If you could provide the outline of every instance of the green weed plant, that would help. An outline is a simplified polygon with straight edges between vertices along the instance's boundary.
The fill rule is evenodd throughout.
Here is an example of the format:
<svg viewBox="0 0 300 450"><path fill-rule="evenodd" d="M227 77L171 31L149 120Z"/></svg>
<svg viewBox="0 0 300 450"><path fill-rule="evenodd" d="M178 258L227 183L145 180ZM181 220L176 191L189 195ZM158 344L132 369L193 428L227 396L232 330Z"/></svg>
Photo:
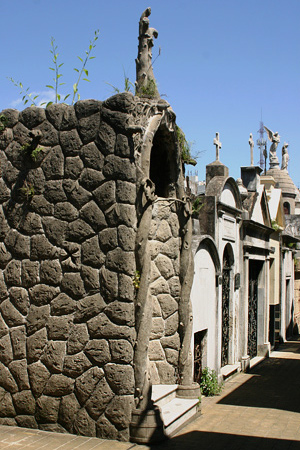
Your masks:
<svg viewBox="0 0 300 450"><path fill-rule="evenodd" d="M205 367L202 371L200 386L201 394L205 396L212 396L219 395L222 389L223 385L223 384L219 385L216 371L211 369L207 367Z"/></svg>

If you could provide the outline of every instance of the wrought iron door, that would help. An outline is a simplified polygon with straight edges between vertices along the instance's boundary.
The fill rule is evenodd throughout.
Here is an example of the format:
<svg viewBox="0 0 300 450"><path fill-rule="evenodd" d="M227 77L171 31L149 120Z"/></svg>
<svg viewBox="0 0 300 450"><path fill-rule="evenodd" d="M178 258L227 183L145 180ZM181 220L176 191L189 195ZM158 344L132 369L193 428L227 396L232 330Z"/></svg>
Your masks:
<svg viewBox="0 0 300 450"><path fill-rule="evenodd" d="M201 380L202 368L202 337L201 333L197 332L199 333L195 333L194 338L194 381L200 384Z"/></svg>
<svg viewBox="0 0 300 450"><path fill-rule="evenodd" d="M221 363L222 367L228 364L229 339L229 312L230 290L230 279L231 269L230 265L229 256L227 252L225 252L224 257L223 263L222 282L222 342Z"/></svg>
<svg viewBox="0 0 300 450"><path fill-rule="evenodd" d="M257 314L258 292L258 277L261 266L259 262L249 261L249 288L248 311L248 353L251 359L257 355Z"/></svg>

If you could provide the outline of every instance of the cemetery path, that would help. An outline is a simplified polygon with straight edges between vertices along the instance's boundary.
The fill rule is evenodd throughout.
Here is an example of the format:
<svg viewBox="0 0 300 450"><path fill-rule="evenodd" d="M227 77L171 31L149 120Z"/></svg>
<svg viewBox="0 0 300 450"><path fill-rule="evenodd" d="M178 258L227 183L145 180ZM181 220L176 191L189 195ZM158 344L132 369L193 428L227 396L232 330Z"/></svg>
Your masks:
<svg viewBox="0 0 300 450"><path fill-rule="evenodd" d="M204 398L202 402L202 415L197 419L185 427L173 438L159 445L147 446L141 446L130 443L103 440L78 436L44 432L37 430L31 430L14 427L0 426L0 449L21 450L144 450L177 450L181 449L196 450L248 450L252 449L267 450L300 450L300 336L297 340L289 341L272 353L270 358L264 360L247 374L241 372L227 381L221 395L216 397Z"/></svg>

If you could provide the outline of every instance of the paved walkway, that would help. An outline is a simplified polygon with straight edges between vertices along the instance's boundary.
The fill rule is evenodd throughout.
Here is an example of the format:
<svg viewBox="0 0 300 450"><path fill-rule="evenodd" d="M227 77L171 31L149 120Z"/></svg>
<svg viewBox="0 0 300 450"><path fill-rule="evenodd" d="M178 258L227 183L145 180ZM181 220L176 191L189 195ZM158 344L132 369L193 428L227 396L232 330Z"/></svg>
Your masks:
<svg viewBox="0 0 300 450"><path fill-rule="evenodd" d="M13 427L0 426L0 449L21 450L144 450L177 450L181 449L196 450L248 450L252 449L267 450L300 450L300 340L287 342L277 351L272 353L271 357L252 369L248 374L240 373L227 382L221 396L202 399L202 415L184 429L174 438L156 446L139 446L134 444L103 440L24 429Z"/></svg>

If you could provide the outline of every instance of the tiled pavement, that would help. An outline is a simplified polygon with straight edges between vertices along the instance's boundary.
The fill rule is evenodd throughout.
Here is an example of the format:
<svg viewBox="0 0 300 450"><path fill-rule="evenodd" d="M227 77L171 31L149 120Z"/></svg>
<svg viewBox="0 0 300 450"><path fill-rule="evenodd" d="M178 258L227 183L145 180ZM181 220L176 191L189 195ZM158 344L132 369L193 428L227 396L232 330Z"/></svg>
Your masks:
<svg viewBox="0 0 300 450"><path fill-rule="evenodd" d="M12 427L0 426L0 449L23 450L142 450L150 449L154 450L177 450L181 449L196 450L248 450L252 449L267 450L300 450L300 339L283 344L278 351L272 353L271 357L252 369L248 374L241 373L226 382L221 396L202 399L202 415L183 429L173 438L159 445L147 446L140 446L130 443L124 443L70 435L66 435Z"/></svg>

